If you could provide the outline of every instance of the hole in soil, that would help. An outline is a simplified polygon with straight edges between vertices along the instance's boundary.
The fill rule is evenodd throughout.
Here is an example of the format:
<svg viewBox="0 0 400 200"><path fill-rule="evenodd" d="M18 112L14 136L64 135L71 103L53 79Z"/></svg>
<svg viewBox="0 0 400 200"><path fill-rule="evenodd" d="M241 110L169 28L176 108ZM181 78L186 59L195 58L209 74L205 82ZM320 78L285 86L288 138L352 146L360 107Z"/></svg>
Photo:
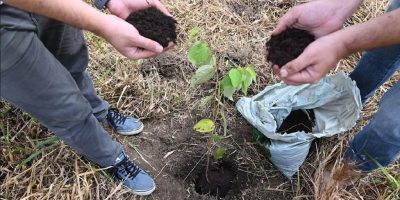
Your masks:
<svg viewBox="0 0 400 200"><path fill-rule="evenodd" d="M167 47L169 42L176 43L177 34L176 33L176 25L177 21L171 17L166 15L154 7L151 7L146 9L140 10L136 12L131 13L126 20L128 22L131 24L139 31L140 35L158 42L160 44L164 47Z"/></svg>
<svg viewBox="0 0 400 200"><path fill-rule="evenodd" d="M208 168L208 173L206 173L206 167L203 168L198 175L195 181L195 189L197 193L202 194L209 194L213 196L217 196L218 198L222 198L226 196L229 191L231 190L232 184L237 174L235 169L236 167L233 162L227 161L222 161L218 162L211 162Z"/></svg>
<svg viewBox="0 0 400 200"><path fill-rule="evenodd" d="M298 57L310 43L314 41L315 37L309 33L307 31L293 28L290 28L279 34L275 36L271 36L270 40L266 42L266 46L268 53L267 59L280 67L284 66L285 64Z"/></svg>
<svg viewBox="0 0 400 200"><path fill-rule="evenodd" d="M315 125L315 115L313 110L312 109L300 110L302 109L298 110L295 110L291 112L287 118L285 118L283 122L276 132L281 133L291 133L301 131L303 131L307 133L311 133L312 129Z"/></svg>

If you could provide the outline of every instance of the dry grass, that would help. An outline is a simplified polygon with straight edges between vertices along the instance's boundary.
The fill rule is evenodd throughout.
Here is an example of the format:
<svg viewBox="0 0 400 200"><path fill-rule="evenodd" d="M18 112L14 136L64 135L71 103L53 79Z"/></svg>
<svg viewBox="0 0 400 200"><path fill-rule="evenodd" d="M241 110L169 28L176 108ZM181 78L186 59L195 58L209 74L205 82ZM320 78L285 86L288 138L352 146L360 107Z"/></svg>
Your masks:
<svg viewBox="0 0 400 200"><path fill-rule="evenodd" d="M179 22L178 45L171 51L155 59L139 61L127 61L101 39L90 33L86 34L90 51L91 60L89 70L94 79L99 94L120 110L144 119L163 119L171 116L179 120L184 120L187 116L205 114L197 106L201 97L209 92L205 88L189 89L189 80L194 70L186 60L187 44L187 34L190 29L197 26L203 30L201 37L208 42L221 62L228 62L230 66L250 64L254 66L259 77L257 84L250 89L250 94L255 94L266 86L280 81L272 72L269 64L265 63L262 51L265 42L280 16L290 7L298 3L292 0L273 1L257 0L226 0L222 1L202 0L169 0L164 2ZM20 162L38 150L37 144L53 134L21 111L1 102L0 107L0 121L2 156L0 161L1 171L1 186L0 199L140 199L111 181L102 170L83 159L68 147L63 144L56 144L46 150L31 162L19 169L15 168ZM341 188L333 183L331 191L327 191L322 187L323 173L324 169L333 164L337 167L341 165L341 160L349 139L367 124L377 109L379 100L383 93L400 78L398 72L393 78L380 88L364 109L361 118L355 127L350 131L335 137L323 139L315 143L308 158L294 179L301 184L293 184L291 193L295 199L399 199L399 191L395 192L390 188L385 177L381 171L368 174L351 187ZM363 22L384 12L387 5L387 0L374 1L366 0L361 9L347 24L351 24ZM335 71L340 70L351 71L361 54L357 54L341 61ZM229 104L229 122L233 124L237 116L232 104ZM400 174L400 163L388 167L389 172L394 175ZM265 158L257 156L250 159L256 163ZM220 68L224 72L230 68ZM263 175L263 171L254 172Z"/></svg>

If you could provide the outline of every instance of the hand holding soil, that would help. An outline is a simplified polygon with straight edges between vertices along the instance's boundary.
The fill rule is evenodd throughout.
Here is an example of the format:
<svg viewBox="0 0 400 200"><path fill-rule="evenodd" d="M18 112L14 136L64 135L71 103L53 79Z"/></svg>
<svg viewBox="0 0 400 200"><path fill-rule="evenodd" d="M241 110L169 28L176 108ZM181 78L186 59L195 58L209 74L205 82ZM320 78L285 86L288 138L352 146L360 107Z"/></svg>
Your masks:
<svg viewBox="0 0 400 200"><path fill-rule="evenodd" d="M123 19L126 19L131 13L151 7L155 7L166 15L172 17L172 16L163 4L158 0L134 0L136 1L130 0L110 0L107 5L107 7L111 13Z"/></svg>
<svg viewBox="0 0 400 200"><path fill-rule="evenodd" d="M176 20L162 12L155 7L151 7L131 13L126 20L128 22L134 26L139 32L143 36L152 40L156 41L164 47L171 47L176 41L177 36L176 31Z"/></svg>
<svg viewBox="0 0 400 200"><path fill-rule="evenodd" d="M99 35L104 38L122 54L130 59L139 59L153 57L164 51L163 50L163 47L155 41L151 40L140 35L137 29L128 23L124 21L120 18L113 15L107 15L104 21L105 26L100 30L98 32Z"/></svg>
<svg viewBox="0 0 400 200"><path fill-rule="evenodd" d="M361 1L341 2L341 0L336 1L315 1L304 4L299 5L294 7L287 12L279 21L276 27L272 33L272 35L277 35L281 33L291 27L300 29L305 30L314 35L318 38L331 33L338 30L342 28L344 23L347 18L351 16L354 11L359 5Z"/></svg>
<svg viewBox="0 0 400 200"><path fill-rule="evenodd" d="M280 77L286 84L295 85L299 85L309 83L316 83L330 71L334 67L335 67L338 61L348 55L348 50L345 45L339 34L337 32L332 34L322 37L311 43L304 51L300 56L288 63L279 71L275 69Z"/></svg>

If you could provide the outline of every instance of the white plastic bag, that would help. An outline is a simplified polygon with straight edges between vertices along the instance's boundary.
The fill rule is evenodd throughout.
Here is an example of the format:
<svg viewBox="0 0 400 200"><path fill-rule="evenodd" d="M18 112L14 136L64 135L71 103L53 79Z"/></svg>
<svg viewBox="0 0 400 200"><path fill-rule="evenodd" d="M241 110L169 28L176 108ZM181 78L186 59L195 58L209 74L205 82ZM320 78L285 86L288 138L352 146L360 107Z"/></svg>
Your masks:
<svg viewBox="0 0 400 200"><path fill-rule="evenodd" d="M316 138L331 136L351 129L359 118L362 107L359 89L353 81L342 72L334 75L325 77L318 84L306 84L298 86L291 86L281 83L266 87L263 91L251 98L244 97L239 100L236 105L239 112L243 115L245 119L270 140L268 147L270 154L270 159L274 164L286 177L290 178L297 172L307 155L312 141ZM315 126L312 130L312 133L306 133L303 131L286 134L276 133L285 118L289 115L292 110L297 110L299 109L313 109L315 116Z"/></svg>

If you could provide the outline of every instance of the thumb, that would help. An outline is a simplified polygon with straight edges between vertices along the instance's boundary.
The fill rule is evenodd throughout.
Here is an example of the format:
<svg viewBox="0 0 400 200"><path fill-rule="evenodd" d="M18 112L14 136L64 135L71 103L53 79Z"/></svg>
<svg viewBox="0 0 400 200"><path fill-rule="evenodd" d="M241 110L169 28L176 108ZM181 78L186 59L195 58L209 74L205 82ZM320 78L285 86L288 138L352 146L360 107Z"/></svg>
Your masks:
<svg viewBox="0 0 400 200"><path fill-rule="evenodd" d="M299 57L291 61L285 65L281 68L280 73L282 77L287 77L300 71L307 67L310 63L305 59L302 58L306 57L301 55Z"/></svg>
<svg viewBox="0 0 400 200"><path fill-rule="evenodd" d="M157 42L147 38L140 35L139 34L137 41L136 39L136 43L137 47L143 48L143 49L154 52L158 53L162 53L163 51L163 47L158 43Z"/></svg>

